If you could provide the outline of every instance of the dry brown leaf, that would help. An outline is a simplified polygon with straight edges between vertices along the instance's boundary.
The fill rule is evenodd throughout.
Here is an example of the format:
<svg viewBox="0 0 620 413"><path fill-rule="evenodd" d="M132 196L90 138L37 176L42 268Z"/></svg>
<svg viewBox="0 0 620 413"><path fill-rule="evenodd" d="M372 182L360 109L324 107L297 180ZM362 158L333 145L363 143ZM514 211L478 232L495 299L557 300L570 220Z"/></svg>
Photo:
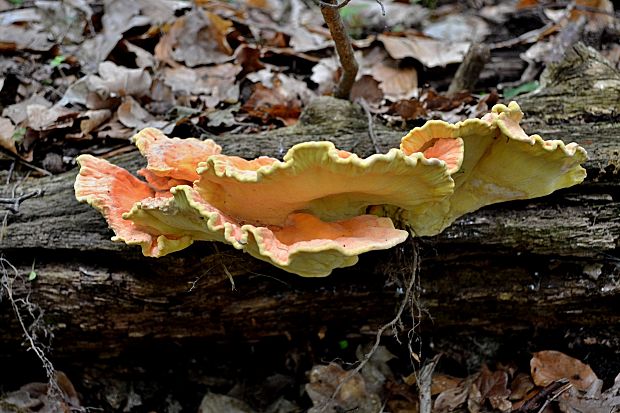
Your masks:
<svg viewBox="0 0 620 413"><path fill-rule="evenodd" d="M367 392L364 378L357 372L344 383L333 401L331 399L332 395L340 383L348 376L348 372L344 370L338 365L333 362L328 365L322 365L314 366L310 372L310 381L306 386L306 390L315 407L311 408L308 413L318 413L324 411L333 411L339 408L345 411L349 411L353 409L359 413L374 413L380 410L381 405L379 395Z"/></svg>
<svg viewBox="0 0 620 413"><path fill-rule="evenodd" d="M379 82L369 75L365 75L356 80L351 89L350 96L351 101L355 102L362 98L371 105L378 106L383 99L383 93L379 86Z"/></svg>
<svg viewBox="0 0 620 413"><path fill-rule="evenodd" d="M461 382L458 386L445 390L439 394L434 403L433 412L442 413L452 411L467 402L473 383L473 378L468 378L461 381Z"/></svg>
<svg viewBox="0 0 620 413"><path fill-rule="evenodd" d="M135 61L136 65L140 68L153 68L156 64L155 57L149 52L127 41L123 41L122 43L128 52L132 53L136 56Z"/></svg>
<svg viewBox="0 0 620 413"><path fill-rule="evenodd" d="M508 374L504 371L499 371L491 372L486 365L483 365L479 376L475 381L475 386L479 389L481 397L481 403L485 403L483 402L488 399L492 407L506 413L512 409L512 404L507 400L511 392L507 389L508 379Z"/></svg>
<svg viewBox="0 0 620 413"><path fill-rule="evenodd" d="M80 123L80 129L83 135L88 135L92 131L97 128L110 118L112 114L110 110L106 109L102 109L98 110L89 110L79 115Z"/></svg>
<svg viewBox="0 0 620 413"><path fill-rule="evenodd" d="M483 405L484 401L483 395L475 382L470 386L467 398L467 409L469 413L479 413Z"/></svg>
<svg viewBox="0 0 620 413"><path fill-rule="evenodd" d="M415 99L408 100L401 100L396 102L391 105L389 109L389 113L400 116L403 120L413 120L427 117L427 112L423 104L419 100Z"/></svg>
<svg viewBox="0 0 620 413"><path fill-rule="evenodd" d="M232 59L232 51L226 39L226 35L233 24L230 21L222 18L213 13L199 9L194 9L176 20L171 26L169 30L160 40L155 49L155 57L159 60L177 67L177 62L184 62L188 66L192 67L204 64L222 63Z"/></svg>
<svg viewBox="0 0 620 413"><path fill-rule="evenodd" d="M426 24L423 30L424 34L433 38L445 41L454 41L461 42L465 41L479 43L483 41L490 32L489 26L484 19L471 14L461 13L450 14L438 20L429 20Z"/></svg>
<svg viewBox="0 0 620 413"><path fill-rule="evenodd" d="M139 103L129 96L128 96L123 99L123 103L119 106L116 114L119 122L126 127L134 129L141 129L147 127L152 127L160 129L165 133L170 133L174 127L173 123L155 119L151 114L141 107Z"/></svg>
<svg viewBox="0 0 620 413"><path fill-rule="evenodd" d="M21 8L3 11L0 12L0 26L5 26L10 25L16 23L29 23L36 22L40 21L41 17L38 10L33 7L24 7L26 8Z"/></svg>
<svg viewBox="0 0 620 413"><path fill-rule="evenodd" d="M18 154L14 135L15 133L15 127L9 118L0 117L0 146L6 149L15 154Z"/></svg>
<svg viewBox="0 0 620 413"><path fill-rule="evenodd" d="M428 110L435 111L434 110L443 112L452 110L469 103L473 101L474 99L469 92L460 92L451 97L441 95L431 89L425 92L421 99L424 103L426 109Z"/></svg>
<svg viewBox="0 0 620 413"><path fill-rule="evenodd" d="M247 78L262 82L255 85L252 94L248 100L242 105L241 109L248 113L251 117L257 118L266 123L273 119L277 119L281 121L286 125L291 125L296 123L301 113L302 105L307 102L315 96L308 88L304 82L282 74L274 74L266 69L255 73L250 74Z"/></svg>
<svg viewBox="0 0 620 413"><path fill-rule="evenodd" d="M581 8L577 7L571 11L569 19L574 22L578 20L583 16L586 20L586 31L597 32L613 26L615 22L615 19L613 15L614 9L613 3L609 0L575 0L575 4L582 7Z"/></svg>
<svg viewBox="0 0 620 413"><path fill-rule="evenodd" d="M557 351L543 351L534 353L534 357L530 360L531 374L535 384L539 386L546 386L553 382L564 378L569 380L572 385L579 390L586 391L597 379L596 375L589 366L576 359Z"/></svg>
<svg viewBox="0 0 620 413"><path fill-rule="evenodd" d="M419 61L425 66L429 68L438 67L442 67L452 63L460 63L465 55L470 46L469 42L442 41L409 33L404 36L394 36L382 34L377 37L383 44L386 50L393 59L399 60L408 57L413 58Z"/></svg>
<svg viewBox="0 0 620 413"><path fill-rule="evenodd" d="M371 72L372 76L379 82L379 87L384 93L385 98L394 101L416 97L418 93L418 86L417 71L412 67L399 67L398 63L390 59L387 59L381 63L372 67Z"/></svg>
<svg viewBox="0 0 620 413"><path fill-rule="evenodd" d="M333 45L333 43L329 37L324 34L319 34L309 30L304 26L298 26L288 31L290 38L289 43L295 52L299 52L301 53L315 51L324 49Z"/></svg>
<svg viewBox="0 0 620 413"><path fill-rule="evenodd" d="M152 79L149 73L143 69L131 69L117 65L112 62L106 61L99 64L99 75L88 75L80 79L69 87L62 99L58 103L59 105L78 104L83 105L90 109L94 109L109 108L115 104L115 99L125 96L130 96L139 97L148 94L152 83Z"/></svg>
<svg viewBox="0 0 620 413"><path fill-rule="evenodd" d="M529 374L522 373L518 373L512 381L511 386L511 391L510 400L523 400L526 396L530 390L534 389L534 384Z"/></svg>
<svg viewBox="0 0 620 413"><path fill-rule="evenodd" d="M240 400L229 396L212 393L207 393L203 398L198 409L198 413L219 413L223 412L234 413L253 413L256 412L247 405L247 404Z"/></svg>
<svg viewBox="0 0 620 413"><path fill-rule="evenodd" d="M48 40L47 33L32 29L28 29L15 25L0 25L0 53L13 52L23 50L37 52L48 52L54 47L54 43Z"/></svg>
<svg viewBox="0 0 620 413"><path fill-rule="evenodd" d="M336 57L330 57L321 59L312 69L312 74L310 78L314 83L318 84L318 93L322 95L327 94L331 94L340 77L340 66Z"/></svg>
<svg viewBox="0 0 620 413"><path fill-rule="evenodd" d="M236 80L236 76L241 70L241 66L229 63L219 65L194 69L184 67L168 68L164 70L164 83L169 86L176 95L203 96L205 102L207 107L214 107L221 102L232 104L237 102L239 97L239 86Z"/></svg>
<svg viewBox="0 0 620 413"><path fill-rule="evenodd" d="M441 373L434 373L432 379L431 390L431 394L434 395L438 394L450 389L456 388L463 380L463 379L455 377Z"/></svg>
<svg viewBox="0 0 620 413"><path fill-rule="evenodd" d="M78 410L82 410L77 395L73 386L65 374L59 371L55 371L55 376L61 395L50 395L48 383L30 383L23 386L17 391L5 394L0 397L0 404L3 408L2 411L13 412L26 412L49 413L68 412Z"/></svg>
<svg viewBox="0 0 620 413"><path fill-rule="evenodd" d="M104 61L123 37L123 33L135 27L149 24L150 18L140 15L140 6L137 1L128 2L120 0L109 0L104 2L104 12L101 21L103 30L94 37L83 42L76 54L83 68L89 73L96 71L100 63Z"/></svg>
<svg viewBox="0 0 620 413"><path fill-rule="evenodd" d="M354 9L350 19L354 22L363 22L364 27L373 27L381 31L386 28L399 27L417 27L430 18L430 8L422 6L421 2L408 2L386 1L382 2L382 6L374 0L356 0ZM385 10L385 15L382 11Z"/></svg>
<svg viewBox="0 0 620 413"><path fill-rule="evenodd" d="M419 403L413 402L406 400L389 400L387 403L388 411L395 413L419 413L420 409L419 408Z"/></svg>
<svg viewBox="0 0 620 413"><path fill-rule="evenodd" d="M76 44L81 43L84 39L85 26L88 19L92 18L93 12L88 3L82 0L59 1L47 0L37 0L34 3L38 10L41 17L40 22L45 32L60 43L66 43L68 42Z"/></svg>
<svg viewBox="0 0 620 413"><path fill-rule="evenodd" d="M607 413L620 411L620 373L615 379L614 385L603 393L601 391L603 384L602 380L596 380L585 393L579 391L575 388L571 388L559 397L559 406L561 411L567 413Z"/></svg>
<svg viewBox="0 0 620 413"><path fill-rule="evenodd" d="M27 119L27 114L26 109L29 105L33 105L33 104L45 106L47 108L51 107L52 103L48 101L43 97L39 95L35 94L24 100L18 103L9 106L5 108L2 112L2 116L10 118L15 125L19 124Z"/></svg>
<svg viewBox="0 0 620 413"><path fill-rule="evenodd" d="M396 358L385 346L378 346L373 352L371 357L361 370L362 375L366 384L366 387L369 392L379 394L382 390L387 379L389 378L393 378L393 373L387 362ZM367 353L371 350L371 344L364 347L360 345L356 350L356 356L361 362Z"/></svg>
<svg viewBox="0 0 620 413"><path fill-rule="evenodd" d="M72 126L74 120L80 113L57 105L49 108L44 105L32 104L27 106L26 110L27 116L26 126L36 131L42 131L59 128L63 128Z"/></svg>
<svg viewBox="0 0 620 413"><path fill-rule="evenodd" d="M247 45L241 45L235 52L235 62L242 66L241 76L264 69L265 65L260 61L261 56L261 52L258 48Z"/></svg>
<svg viewBox="0 0 620 413"><path fill-rule="evenodd" d="M115 114L112 119L108 122L103 124L97 131L97 137L100 138L125 139L129 139L133 135L134 129L126 127L118 121L118 118Z"/></svg>
<svg viewBox="0 0 620 413"><path fill-rule="evenodd" d="M257 118L267 123L273 118L281 120L286 125L291 125L296 123L301 113L301 102L296 99L288 100L280 93L279 89L270 89L260 84L256 84L253 92L249 99L241 108L251 116Z"/></svg>

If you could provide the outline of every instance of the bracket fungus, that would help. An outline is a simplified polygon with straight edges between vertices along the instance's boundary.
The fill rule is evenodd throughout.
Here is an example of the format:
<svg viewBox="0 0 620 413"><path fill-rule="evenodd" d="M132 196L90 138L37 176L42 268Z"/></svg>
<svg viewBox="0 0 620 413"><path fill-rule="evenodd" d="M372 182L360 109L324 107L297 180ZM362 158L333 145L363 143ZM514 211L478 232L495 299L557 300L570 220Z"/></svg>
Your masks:
<svg viewBox="0 0 620 413"><path fill-rule="evenodd" d="M431 121L421 127L412 129L402 140L401 148L406 154L415 153L431 142L447 139L462 139L464 149L461 167L451 175L455 183L454 193L440 201L417 206L408 210L408 221L415 235L422 236L436 235L450 225L459 217L487 205L513 200L541 197L554 191L580 183L585 179L586 171L579 165L587 160L586 151L575 143L564 144L561 140L544 141L539 135L528 136L519 125L524 113L515 101L507 105L495 105L490 113L479 119L470 119L453 125L442 121Z"/></svg>
<svg viewBox="0 0 620 413"><path fill-rule="evenodd" d="M560 141L545 141L537 135L526 136L519 124L523 114L515 102L507 106L497 105L482 119L472 119L452 125L441 121L433 121L413 130L402 139L400 148L366 158L338 149L330 142L306 142L293 146L281 160L264 156L250 160L221 154L221 147L211 140L169 138L156 129L148 128L135 135L133 141L147 161L147 167L137 172L147 181L142 181L123 169L89 155L77 157L81 168L75 183L75 197L101 211L115 235L113 240L142 246L143 255L157 257L185 248L195 241L224 242L287 271L307 277L327 276L333 269L354 265L362 252L389 248L404 241L410 233L418 236L438 234L460 216L491 203L542 196L555 190L579 183L585 178L585 170L579 165L586 160L586 152L575 143L566 145ZM405 228L396 229L392 219Z"/></svg>
<svg viewBox="0 0 620 413"><path fill-rule="evenodd" d="M240 158L223 155L212 156L197 168L200 178L194 186L209 203L246 222L279 225L293 212L302 211L311 213L322 219L333 220L350 218L362 214L368 206L388 204L407 209L422 203L439 201L452 193L454 184L443 162L436 159L426 159L421 152L407 156L399 149L392 149L386 154L376 154L364 159L345 151L337 150L332 142L305 142L294 146L284 156L283 161L264 157L249 161Z"/></svg>

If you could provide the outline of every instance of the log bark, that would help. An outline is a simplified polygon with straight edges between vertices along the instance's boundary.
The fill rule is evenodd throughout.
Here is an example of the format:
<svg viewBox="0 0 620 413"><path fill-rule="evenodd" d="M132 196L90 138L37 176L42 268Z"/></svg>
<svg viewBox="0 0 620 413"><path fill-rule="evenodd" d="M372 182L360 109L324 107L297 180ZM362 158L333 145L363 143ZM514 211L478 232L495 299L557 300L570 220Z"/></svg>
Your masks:
<svg viewBox="0 0 620 413"><path fill-rule="evenodd" d="M43 195L23 201L18 214L9 215L0 250L21 274L29 274L34 261L37 276L34 281L16 285L15 295L28 296L43 309L54 332L55 356L60 357L86 353L114 358L130 347L147 347L157 340L189 341L199 339L228 343L266 340L270 337L315 336L320 331L352 336L372 332L392 317L400 297L398 280L406 274L407 247L364 255L356 267L338 270L324 279L304 279L281 271L230 248L200 242L186 250L157 260L143 257L137 249L109 241L111 233L101 216L89 206L75 202L73 192L74 171L56 176L24 180L21 191L41 189ZM583 330L617 348L620 315L614 306L620 297L620 191L619 187L620 155L620 99L605 102L604 110L597 107L592 95L605 93L582 85L580 90L589 91L566 99L588 116L569 116L567 122L549 122L549 110L557 120L564 108L553 106L544 91L524 99L523 108L534 115L525 126L528 132L581 143L589 152L586 183L544 198L489 207L464 217L439 236L421 239L422 255L420 298L425 314L421 334L454 337L474 331L496 336L513 332L523 338L538 332ZM227 135L217 138L225 153L251 158L260 155L280 156L293 144L307 140L332 140L339 148L352 149L364 157L376 151L368 137L366 119L360 108L343 101L322 97L308 107L298 125L258 135ZM1 300L0 324L5 346L23 338L7 300ZM377 144L384 150L398 145L403 132L376 125ZM142 162L137 151L109 159L114 163L136 171ZM607 82L620 81L620 73L607 72ZM232 290L228 275L234 276L236 290ZM582 82L597 83L597 78L585 77ZM573 52L584 57L583 48ZM595 65L588 56L587 65Z"/></svg>

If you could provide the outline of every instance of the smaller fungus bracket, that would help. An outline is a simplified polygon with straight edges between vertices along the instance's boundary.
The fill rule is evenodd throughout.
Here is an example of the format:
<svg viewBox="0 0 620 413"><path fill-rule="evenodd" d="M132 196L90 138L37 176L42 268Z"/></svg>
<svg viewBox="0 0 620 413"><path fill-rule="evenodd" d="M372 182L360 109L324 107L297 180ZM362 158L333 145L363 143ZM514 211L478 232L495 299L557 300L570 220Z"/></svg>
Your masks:
<svg viewBox="0 0 620 413"><path fill-rule="evenodd" d="M191 182L199 178L195 168L199 163L205 160L210 156L221 153L221 147L211 139L201 140L194 138L169 138L156 128L145 128L131 139L142 154L147 160L147 171L159 177ZM150 177L145 174L146 178Z"/></svg>
<svg viewBox="0 0 620 413"><path fill-rule="evenodd" d="M76 159L81 168L74 185L76 199L81 202L86 202L102 214L115 234L112 241L123 241L129 244L137 244L146 247L154 243L151 235L136 227L133 223L122 218L123 213L128 212L137 201L154 196L154 191L145 183L132 175L124 169L114 165L105 160L89 155L81 155Z"/></svg>
<svg viewBox="0 0 620 413"><path fill-rule="evenodd" d="M452 193L454 183L447 170L445 163L437 159L428 159L421 153L408 156L398 149L392 149L386 154L376 154L366 158L338 149L330 142L306 142L294 146L287 152L282 161L259 158L253 161L241 161L237 158L223 155L212 156L198 167L200 178L194 185L205 200L239 220L252 224L282 225L290 214L296 212L309 212L323 220L335 220L351 218L362 214L367 206L386 204L407 208L426 202L439 201Z"/></svg>
<svg viewBox="0 0 620 413"><path fill-rule="evenodd" d="M409 234L405 231L395 229L390 219L367 215L337 222L324 222L309 214L291 214L283 227L274 227L243 225L204 201L194 189L188 186L179 186L172 189L173 198L150 198L136 203L130 212L124 215L124 219L131 220L137 227L160 234L157 238L157 249L143 250L145 255L161 256L185 247L197 240L223 242L245 251L256 258L266 261L286 271L307 277L327 276L333 269L353 265L357 262L359 254L373 250L386 249L404 241Z"/></svg>
<svg viewBox="0 0 620 413"><path fill-rule="evenodd" d="M538 135L528 136L519 125L523 115L517 103L513 102L508 105L496 105L491 112L480 120L469 120L455 124L448 128L439 125L427 129L423 139L440 138L446 133L441 130L452 130L454 135L463 139L464 147L464 156L460 170L452 175L455 182L454 194L439 202L417 206L409 210L409 223L416 235L425 236L438 234L460 216L491 204L512 200L533 198L547 195L556 190L578 184L586 178L585 169L579 165L587 160L587 155L584 149L575 143L566 144L558 140L545 141ZM408 141L417 142L422 141L421 132L414 130L403 139L404 145L413 145Z"/></svg>
<svg viewBox="0 0 620 413"><path fill-rule="evenodd" d="M367 251L388 249L405 241L409 232L395 229L391 219L368 215L358 216L350 219L333 222L325 222L310 214L299 213L290 215L283 227L257 227L244 224L243 229L249 234L248 243L244 249L252 255L260 259L268 260L274 265L285 270L306 277L321 277L329 275L333 269L351 266L357 263L359 255Z"/></svg>

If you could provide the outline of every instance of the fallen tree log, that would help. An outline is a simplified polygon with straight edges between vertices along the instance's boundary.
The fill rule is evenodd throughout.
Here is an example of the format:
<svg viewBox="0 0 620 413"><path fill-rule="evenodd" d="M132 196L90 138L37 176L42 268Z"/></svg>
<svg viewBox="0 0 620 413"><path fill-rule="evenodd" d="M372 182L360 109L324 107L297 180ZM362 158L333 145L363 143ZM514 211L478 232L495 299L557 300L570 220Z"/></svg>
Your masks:
<svg viewBox="0 0 620 413"><path fill-rule="evenodd" d="M157 260L143 257L137 249L109 241L111 234L101 216L91 208L75 201L72 188L76 170L58 176L28 179L21 184L23 194L39 189L43 195L24 200L17 214L9 215L0 249L22 276L36 268L36 280L15 285L17 297L27 295L44 310L53 331L56 357L90 353L114 358L130 347L147 348L156 340L190 341L202 338L211 342L259 341L271 337L315 336L321 331L342 336L371 333L392 317L399 299L400 280L410 271L403 256L412 253L407 247L364 255L357 266L336 271L326 279L303 279L276 269L230 248L200 242L184 251ZM620 185L620 104L618 100L596 119L591 109L585 123L575 117L569 122L547 124L542 116L530 119L525 131L539 133L546 139L576 140L589 151L586 183L544 198L489 207L464 217L439 236L420 240L422 251L420 302L425 311L423 334L467 334L475 331L497 336L511 331L528 338L534 328L540 331L565 331L581 329L611 348L620 344L613 326L620 326L620 314L613 307L620 297ZM356 105L323 97L308 107L298 125L258 135L227 135L217 138L225 153L247 157L261 155L280 156L293 144L308 140L331 140L339 147L367 156L374 151L363 112ZM0 302L0 324L5 345L11 346L23 338L7 299ZM377 143L382 150L397 146L402 133L377 125ZM138 152L133 152L109 160L134 171L142 164ZM539 102L549 102L535 96L528 98L523 109L537 113ZM234 278L236 289L232 291L229 276ZM596 82L591 77L582 82Z"/></svg>

